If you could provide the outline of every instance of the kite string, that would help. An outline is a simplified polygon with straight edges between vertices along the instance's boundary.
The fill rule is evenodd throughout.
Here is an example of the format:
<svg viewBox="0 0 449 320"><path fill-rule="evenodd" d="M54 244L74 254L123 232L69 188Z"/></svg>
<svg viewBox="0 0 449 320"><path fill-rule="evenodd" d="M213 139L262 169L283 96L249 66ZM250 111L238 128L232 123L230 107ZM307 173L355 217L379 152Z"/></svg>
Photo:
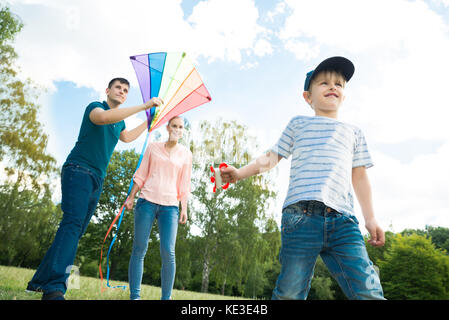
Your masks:
<svg viewBox="0 0 449 320"><path fill-rule="evenodd" d="M103 241L101 248L100 261L99 268L101 283L103 283L103 275L101 265L102 264L103 248L105 242L108 236L111 231L113 226L120 216L117 226L116 232L112 240L107 253L107 271L106 275L107 283L107 287L114 288L121 288L124 290L127 286L117 286L111 287L109 283L109 277L110 273L109 262L110 253L117 237L124 214L125 204L128 199L130 193L133 185L133 179L132 177L128 190L127 195L123 204L119 211L119 214L115 217L110 226ZM151 130L148 130L144 144L133 176L138 169L140 167L150 134ZM102 293L104 290L102 284L101 289Z"/></svg>

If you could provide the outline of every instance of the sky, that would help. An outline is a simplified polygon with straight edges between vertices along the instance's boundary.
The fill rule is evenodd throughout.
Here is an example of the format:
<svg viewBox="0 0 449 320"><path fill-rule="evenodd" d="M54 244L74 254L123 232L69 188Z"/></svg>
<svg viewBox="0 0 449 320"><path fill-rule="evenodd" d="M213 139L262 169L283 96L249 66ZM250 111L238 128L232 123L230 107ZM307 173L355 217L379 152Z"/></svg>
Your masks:
<svg viewBox="0 0 449 320"><path fill-rule="evenodd" d="M305 74L326 58L339 55L349 58L355 64L355 74L346 87L346 99L339 113L339 120L356 125L364 131L375 166L368 170L373 193L373 199L376 218L384 230L399 232L406 228L423 228L427 225L449 227L449 129L448 76L449 64L449 0L380 0L376 1L344 0L339 1L317 0L313 1L211 0L118 1L106 0L8 0L7 4L23 21L24 27L15 42L21 76L30 78L44 89L38 101L42 107L40 118L49 137L48 151L62 164L75 143L85 107L91 102L105 100L105 89L110 79L118 76L130 79L131 89L124 107L141 104L142 100L129 56L160 51L185 51L194 63L211 95L213 101L184 114L194 128L201 120L235 120L248 127L248 133L258 138L260 154L276 143L289 120L296 115L315 115L301 96ZM290 160L282 160L276 169L278 198L273 210L276 220L280 222L282 204L287 192ZM134 149L140 153L144 138L143 134L136 142L130 144L118 143L116 150ZM138 125L145 117L142 113L126 119L127 129ZM366 233L360 208L356 203L356 213L362 233Z"/></svg>

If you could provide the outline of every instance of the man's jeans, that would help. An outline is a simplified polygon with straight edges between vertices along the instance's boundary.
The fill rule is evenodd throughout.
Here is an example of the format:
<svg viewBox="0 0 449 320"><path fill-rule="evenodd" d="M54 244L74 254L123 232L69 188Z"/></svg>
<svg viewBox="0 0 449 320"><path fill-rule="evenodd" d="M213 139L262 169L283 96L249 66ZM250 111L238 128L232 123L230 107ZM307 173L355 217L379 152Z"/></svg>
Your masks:
<svg viewBox="0 0 449 320"><path fill-rule="evenodd" d="M160 253L162 262L161 277L162 300L166 300L170 299L174 281L176 268L175 253L175 248L179 214L179 208L176 206L166 206L153 203L141 198L139 198L136 204L134 215L134 237L132 253L129 264L129 272L130 300L140 299L140 292L143 273L144 258L147 251L149 238L154 219L158 219L158 223L160 239Z"/></svg>
<svg viewBox="0 0 449 320"><path fill-rule="evenodd" d="M103 180L97 175L90 170L81 166L73 164L67 164L62 167L61 178L62 200L61 205L63 216L53 242L43 259L32 279L28 284L27 290L49 292L60 291L65 294L67 288L67 280L76 255L79 240L84 233L96 208L102 190Z"/></svg>
<svg viewBox="0 0 449 320"><path fill-rule="evenodd" d="M348 299L384 299L380 280L368 256L363 238L359 229L357 219L353 216L344 215L332 209L317 201L301 201L287 207L283 211L281 227L282 244L280 252L281 271L276 283L276 287L273 292L272 299L306 299L310 288L316 260L319 254L332 275L339 284Z"/></svg>

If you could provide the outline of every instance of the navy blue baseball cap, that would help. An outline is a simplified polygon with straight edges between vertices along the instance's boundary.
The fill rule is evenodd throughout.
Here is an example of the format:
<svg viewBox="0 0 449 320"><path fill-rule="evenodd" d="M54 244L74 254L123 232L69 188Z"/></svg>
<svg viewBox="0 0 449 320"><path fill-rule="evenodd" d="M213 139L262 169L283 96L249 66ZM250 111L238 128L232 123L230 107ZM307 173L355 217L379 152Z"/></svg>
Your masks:
<svg viewBox="0 0 449 320"><path fill-rule="evenodd" d="M342 74L347 82L350 80L354 73L355 68L352 62L346 58L340 56L336 56L324 60L313 70L307 73L304 85L304 91L308 91L311 82L314 76L321 71L326 70L331 70L336 71Z"/></svg>

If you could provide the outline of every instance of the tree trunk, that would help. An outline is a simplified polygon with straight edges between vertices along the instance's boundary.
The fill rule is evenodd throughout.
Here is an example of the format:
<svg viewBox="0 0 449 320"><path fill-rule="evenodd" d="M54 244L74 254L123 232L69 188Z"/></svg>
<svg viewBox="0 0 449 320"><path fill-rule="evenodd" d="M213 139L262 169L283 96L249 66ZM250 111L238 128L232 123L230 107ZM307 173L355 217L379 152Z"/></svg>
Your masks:
<svg viewBox="0 0 449 320"><path fill-rule="evenodd" d="M226 280L226 277L223 282L222 288L221 291L221 295L225 295Z"/></svg>
<svg viewBox="0 0 449 320"><path fill-rule="evenodd" d="M205 252L203 264L202 281L201 292L206 293L208 292L209 278L210 269L209 268L209 257L207 247Z"/></svg>

